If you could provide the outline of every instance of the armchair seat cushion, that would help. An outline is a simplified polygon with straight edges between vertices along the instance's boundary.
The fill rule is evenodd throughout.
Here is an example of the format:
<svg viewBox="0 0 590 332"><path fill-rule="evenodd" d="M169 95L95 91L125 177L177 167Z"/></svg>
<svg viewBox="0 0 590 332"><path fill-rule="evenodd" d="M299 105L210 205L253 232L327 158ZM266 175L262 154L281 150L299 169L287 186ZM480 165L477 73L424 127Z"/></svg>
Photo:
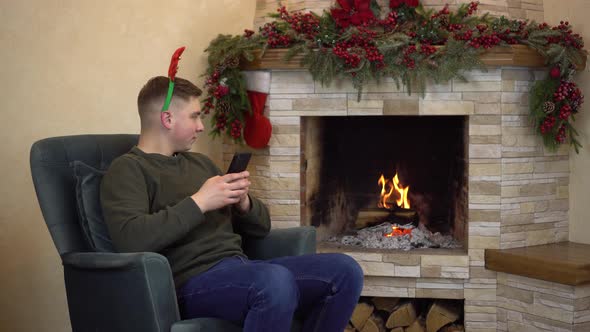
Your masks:
<svg viewBox="0 0 590 332"><path fill-rule="evenodd" d="M103 215L100 200L100 184L105 171L94 168L80 161L72 161L73 172L76 179L76 200L79 217L80 226L87 242L89 247L95 251L100 252L116 252L109 234Z"/></svg>

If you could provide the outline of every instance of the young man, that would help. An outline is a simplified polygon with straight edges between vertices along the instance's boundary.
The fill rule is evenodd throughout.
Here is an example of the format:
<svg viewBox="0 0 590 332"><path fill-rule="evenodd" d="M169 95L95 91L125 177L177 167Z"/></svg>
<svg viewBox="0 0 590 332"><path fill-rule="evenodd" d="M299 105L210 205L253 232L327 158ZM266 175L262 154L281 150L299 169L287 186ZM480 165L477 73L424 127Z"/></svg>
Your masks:
<svg viewBox="0 0 590 332"><path fill-rule="evenodd" d="M170 80L165 77L156 77L149 80L139 93L138 106L141 123L139 144L126 154L114 160L101 184L101 200L107 225L115 247L122 252L152 251L161 253L169 260L174 277L181 314L184 319L199 317L217 317L242 325L247 332L289 331L294 313L304 318L303 331L342 332L358 300L362 286L362 271L356 261L343 254L319 254L279 258L267 261L250 261L241 250L241 235L264 237L270 230L270 220L268 210L262 202L248 194L250 182L248 171L224 175L205 155L188 152L198 135L204 130L198 98L201 92L193 83L176 77L172 100L168 110L162 111Z"/></svg>

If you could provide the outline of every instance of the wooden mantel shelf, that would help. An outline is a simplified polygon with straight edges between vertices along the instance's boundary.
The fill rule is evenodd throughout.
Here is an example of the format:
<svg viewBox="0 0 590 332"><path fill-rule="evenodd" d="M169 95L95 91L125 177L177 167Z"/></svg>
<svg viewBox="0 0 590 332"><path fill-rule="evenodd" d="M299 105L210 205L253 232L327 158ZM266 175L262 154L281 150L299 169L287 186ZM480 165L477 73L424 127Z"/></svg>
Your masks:
<svg viewBox="0 0 590 332"><path fill-rule="evenodd" d="M545 60L536 50L524 45L512 45L507 47L496 47L489 50L481 55L481 59L484 64L488 66L514 66L538 68L545 66ZM242 61L241 68L245 70L285 69L303 69L300 63L302 56L298 55L293 58L288 62L284 62L284 57L288 49L268 49L261 60L259 57L260 52L255 53L257 59L251 62Z"/></svg>
<svg viewBox="0 0 590 332"><path fill-rule="evenodd" d="M590 282L590 245L569 242L510 249L485 249L485 264L486 268L491 270L529 277L568 285L578 285L585 284Z"/></svg>

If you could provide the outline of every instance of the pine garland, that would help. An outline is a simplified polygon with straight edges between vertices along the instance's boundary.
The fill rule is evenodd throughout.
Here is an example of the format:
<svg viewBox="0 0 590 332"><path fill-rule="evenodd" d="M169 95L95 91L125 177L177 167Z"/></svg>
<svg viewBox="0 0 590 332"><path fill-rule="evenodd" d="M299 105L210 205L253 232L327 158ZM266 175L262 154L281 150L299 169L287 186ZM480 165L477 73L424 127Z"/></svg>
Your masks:
<svg viewBox="0 0 590 332"><path fill-rule="evenodd" d="M387 77L392 78L398 86L405 85L409 93L423 93L428 82L443 83L453 79L466 81L461 72L477 69L486 70L479 56L490 48L517 44L528 45L545 57L547 66L551 68L547 79L536 82L530 92L530 110L536 129L549 149L553 150L567 141L578 151L580 144L576 139L577 133L572 124L583 100L582 94L571 80L577 68L584 63L587 54L581 37L573 33L568 22L562 22L556 27L530 21L514 20L503 17L493 18L486 14L476 17L477 1L461 5L454 13L446 7L438 11L424 9L417 0L391 0L389 8L381 8L375 0L337 0L339 5L319 16L314 13L288 12L283 6L272 16L275 20L262 26L257 33L247 29L242 36L219 35L207 48L209 66L206 73L206 97L204 103L205 114L212 112L213 135L224 134L241 143L244 117L250 110L245 83L239 68L240 61L254 61L254 50L262 50L262 56L267 48L288 48L285 61L301 54L301 64L308 68L314 80L326 86L339 79L351 79L360 99L364 84Z"/></svg>

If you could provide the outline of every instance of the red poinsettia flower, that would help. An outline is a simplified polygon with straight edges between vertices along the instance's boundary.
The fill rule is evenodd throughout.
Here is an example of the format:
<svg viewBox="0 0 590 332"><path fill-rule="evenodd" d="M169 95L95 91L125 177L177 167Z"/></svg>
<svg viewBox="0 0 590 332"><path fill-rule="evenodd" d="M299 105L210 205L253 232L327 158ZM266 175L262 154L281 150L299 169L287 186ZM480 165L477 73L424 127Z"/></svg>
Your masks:
<svg viewBox="0 0 590 332"><path fill-rule="evenodd" d="M181 56L185 49L184 45L183 47L178 48L174 53L171 59L171 62L169 67L168 76L172 82L173 81L174 81L178 68L178 64Z"/></svg>
<svg viewBox="0 0 590 332"><path fill-rule="evenodd" d="M409 7L411 7L413 8L418 6L419 4L419 0L390 0L390 8L394 9L399 7L403 4L405 4Z"/></svg>
<svg viewBox="0 0 590 332"><path fill-rule="evenodd" d="M375 19L374 15L370 8L370 0L337 0L337 1L341 8L332 8L331 11L332 16L339 26L345 28L351 25L358 26Z"/></svg>

